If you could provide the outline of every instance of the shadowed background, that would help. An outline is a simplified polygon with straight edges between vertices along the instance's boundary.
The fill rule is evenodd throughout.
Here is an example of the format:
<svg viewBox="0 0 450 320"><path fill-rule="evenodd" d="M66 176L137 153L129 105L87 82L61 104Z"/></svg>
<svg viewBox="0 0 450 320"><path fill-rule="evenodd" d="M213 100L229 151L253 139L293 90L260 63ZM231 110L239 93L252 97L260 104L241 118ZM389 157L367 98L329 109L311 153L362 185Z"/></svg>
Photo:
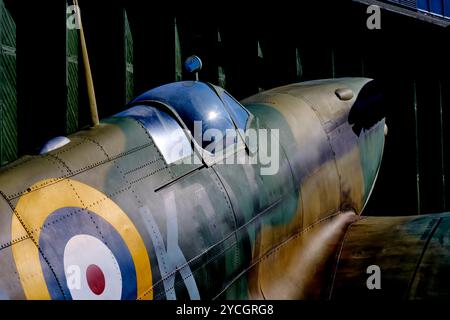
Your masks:
<svg viewBox="0 0 450 320"><path fill-rule="evenodd" d="M366 28L367 5L347 0L311 4L305 1L290 4L277 3L275 7L255 4L244 10L237 6L203 4L199 10L193 5L155 8L153 1L95 1L79 0L85 29L101 119L122 110L131 98L153 87L172 81L192 79L182 68L183 60L194 53L202 58L204 66L199 79L221 85L239 100L262 90L294 82L323 78L364 76L384 81L390 98L387 119L389 130L382 167L371 201L365 211L365 215L407 215L448 211L450 205L450 156L449 152L450 82L450 53L446 45L449 38L449 28L382 9L381 30L370 30ZM89 112L77 32L66 27L70 2L65 0L38 2L0 0L0 157L2 166L24 154L37 152L44 142L55 136L69 134L89 124Z"/></svg>

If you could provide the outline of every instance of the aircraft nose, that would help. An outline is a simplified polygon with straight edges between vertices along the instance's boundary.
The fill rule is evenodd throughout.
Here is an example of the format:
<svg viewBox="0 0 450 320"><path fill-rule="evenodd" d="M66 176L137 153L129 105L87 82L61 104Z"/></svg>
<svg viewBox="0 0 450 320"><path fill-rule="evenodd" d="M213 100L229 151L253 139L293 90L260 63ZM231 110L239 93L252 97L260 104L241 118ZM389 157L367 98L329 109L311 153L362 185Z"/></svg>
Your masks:
<svg viewBox="0 0 450 320"><path fill-rule="evenodd" d="M348 121L353 127L353 131L359 136L362 130L368 130L386 117L387 105L386 91L380 82L372 80L362 87L349 113ZM383 127L385 135L387 135L387 128Z"/></svg>
<svg viewBox="0 0 450 320"><path fill-rule="evenodd" d="M358 141L361 165L364 182L364 207L367 202L373 190L380 168L384 150L385 138L388 133L388 127L385 122L386 113L388 108L388 101L385 88L379 82L372 80L362 87L353 105L350 110L348 121L351 126L353 131L358 137Z"/></svg>

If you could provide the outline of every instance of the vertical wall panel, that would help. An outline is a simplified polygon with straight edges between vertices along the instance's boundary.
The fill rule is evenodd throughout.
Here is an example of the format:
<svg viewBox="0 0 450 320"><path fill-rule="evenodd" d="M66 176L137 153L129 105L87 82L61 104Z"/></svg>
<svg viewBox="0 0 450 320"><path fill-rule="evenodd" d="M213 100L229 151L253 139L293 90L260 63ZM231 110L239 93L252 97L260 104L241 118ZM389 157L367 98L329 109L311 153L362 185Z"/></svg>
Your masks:
<svg viewBox="0 0 450 320"><path fill-rule="evenodd" d="M199 74L200 80L217 84L218 77L217 44L217 17L196 13L189 15L182 15L177 18L177 23L180 40L182 56L184 59L192 55L197 55L202 59L203 65L202 69ZM194 79L195 75L189 74L184 69L183 78L190 79Z"/></svg>
<svg viewBox="0 0 450 320"><path fill-rule="evenodd" d="M421 199L421 213L435 213L444 211L443 201L442 170L441 137L440 104L440 98L439 79L430 79L417 82L418 114L418 129L419 161L419 167Z"/></svg>
<svg viewBox="0 0 450 320"><path fill-rule="evenodd" d="M79 92L80 72L78 64L79 62L79 33L77 29L71 30L67 27L67 47L66 51L67 57L67 69L66 73L67 77L67 107L66 118L67 124L66 131L68 135L77 131L79 127L78 123L79 107L80 102L79 97ZM71 1L68 1L68 6L71 6Z"/></svg>
<svg viewBox="0 0 450 320"><path fill-rule="evenodd" d="M440 16L443 16L444 10L443 4L443 0L432 0L430 1L429 2L430 12L433 14Z"/></svg>
<svg viewBox="0 0 450 320"><path fill-rule="evenodd" d="M450 0L444 0L444 17L447 17L445 18L450 19Z"/></svg>
<svg viewBox="0 0 450 320"><path fill-rule="evenodd" d="M450 150L449 146L450 140L450 101L450 79L442 80L442 102L443 106L442 111L442 122L443 126L442 130L443 154L443 176L442 176L444 188L444 192L446 205L445 209L446 211L450 209Z"/></svg>
<svg viewBox="0 0 450 320"><path fill-rule="evenodd" d="M217 84L221 87L226 89L227 87L226 74L226 70L224 66L225 61L224 52L224 47L222 41L221 31L218 27L217 34L217 49L216 47L217 53L216 51L217 57L217 76L218 74Z"/></svg>
<svg viewBox="0 0 450 320"><path fill-rule="evenodd" d="M283 24L278 24L266 23L271 20L269 13L259 17L258 24L257 24L260 42L264 55L263 74L263 86L267 89L288 84L296 81L297 72L296 57L296 46L293 40L296 34L295 21L288 9L285 13L285 20Z"/></svg>
<svg viewBox="0 0 450 320"><path fill-rule="evenodd" d="M153 3L146 1L127 2L126 8L130 24L131 31L133 35L134 51L134 67L135 91L137 95L146 91L152 88L175 80L175 32L174 28L175 14L172 10L155 10Z"/></svg>
<svg viewBox="0 0 450 320"><path fill-rule="evenodd" d="M62 1L50 2L33 2L27 3L26 10L17 9L17 71L19 146L20 154L38 152L44 143L55 136L64 135L66 131L67 81L66 73L67 69L66 42L66 3Z"/></svg>
<svg viewBox="0 0 450 320"><path fill-rule="evenodd" d="M16 25L10 13L1 0L0 3L0 92L0 154L1 166L16 159L17 155L17 109L16 86Z"/></svg>
<svg viewBox="0 0 450 320"><path fill-rule="evenodd" d="M124 10L125 18L125 54L126 76L126 101L127 103L134 98L134 49L133 38L130 27L127 13Z"/></svg>
<svg viewBox="0 0 450 320"><path fill-rule="evenodd" d="M97 100L98 110L100 118L104 118L112 115L123 109L126 102L126 67L125 60L126 55L125 50L125 18L124 9L116 2L101 0L93 1L79 0L90 60ZM81 108L89 110L86 105Z"/></svg>
<svg viewBox="0 0 450 320"><path fill-rule="evenodd" d="M183 60L181 48L180 38L177 21L175 17L174 19L174 31L175 51L175 81L181 81L183 78L183 65L182 58Z"/></svg>
<svg viewBox="0 0 450 320"><path fill-rule="evenodd" d="M263 72L260 61L261 59L258 55L258 37L256 27L256 23L258 18L257 14L247 16L241 13L237 12L232 15L232 20L226 13L220 22L220 26L223 54L222 66L226 71L227 90L238 99L242 99L258 92L258 88L263 87L262 78L263 80Z"/></svg>

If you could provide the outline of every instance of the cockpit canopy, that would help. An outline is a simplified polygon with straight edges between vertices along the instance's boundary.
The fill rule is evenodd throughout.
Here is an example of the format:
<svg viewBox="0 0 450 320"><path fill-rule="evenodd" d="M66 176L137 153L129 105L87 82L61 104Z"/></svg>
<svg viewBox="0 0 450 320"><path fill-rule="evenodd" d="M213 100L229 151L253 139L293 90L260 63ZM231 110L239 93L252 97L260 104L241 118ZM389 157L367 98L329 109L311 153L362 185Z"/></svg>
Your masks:
<svg viewBox="0 0 450 320"><path fill-rule="evenodd" d="M131 117L141 122L146 128L168 163L173 163L192 154L189 139L180 129L187 129L200 147L212 154L216 153L217 149L225 149L236 142L238 135L235 135L233 139L229 139L228 131L246 130L250 116L247 110L222 88L196 81L186 81L168 84L148 91L131 102L132 108L120 113L115 117ZM224 138L220 141L215 141L220 134ZM174 143L177 147L174 150Z"/></svg>

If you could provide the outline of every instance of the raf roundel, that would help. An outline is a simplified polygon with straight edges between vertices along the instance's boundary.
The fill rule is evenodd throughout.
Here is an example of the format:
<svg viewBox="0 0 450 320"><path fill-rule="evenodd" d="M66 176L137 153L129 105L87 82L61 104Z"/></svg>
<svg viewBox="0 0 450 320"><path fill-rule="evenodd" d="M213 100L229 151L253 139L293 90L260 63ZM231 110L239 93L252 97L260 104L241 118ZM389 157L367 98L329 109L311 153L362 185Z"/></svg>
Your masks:
<svg viewBox="0 0 450 320"><path fill-rule="evenodd" d="M32 192L28 192L20 198L15 211L18 219L12 219L12 237L21 232L25 226L30 232L31 240L12 247L13 255L25 295L29 299L68 299L83 300L152 299L152 276L150 262L146 247L136 227L126 214L108 197L91 187L74 180L67 179L58 182L42 181L31 188Z"/></svg>
<svg viewBox="0 0 450 320"><path fill-rule="evenodd" d="M122 298L122 273L120 269L119 264L113 252L99 239L89 235L76 235L69 240L66 245L64 251L64 269L66 273L67 286L73 299L80 300L98 300L102 299L113 300L117 300ZM87 252L85 248L93 248Z"/></svg>

